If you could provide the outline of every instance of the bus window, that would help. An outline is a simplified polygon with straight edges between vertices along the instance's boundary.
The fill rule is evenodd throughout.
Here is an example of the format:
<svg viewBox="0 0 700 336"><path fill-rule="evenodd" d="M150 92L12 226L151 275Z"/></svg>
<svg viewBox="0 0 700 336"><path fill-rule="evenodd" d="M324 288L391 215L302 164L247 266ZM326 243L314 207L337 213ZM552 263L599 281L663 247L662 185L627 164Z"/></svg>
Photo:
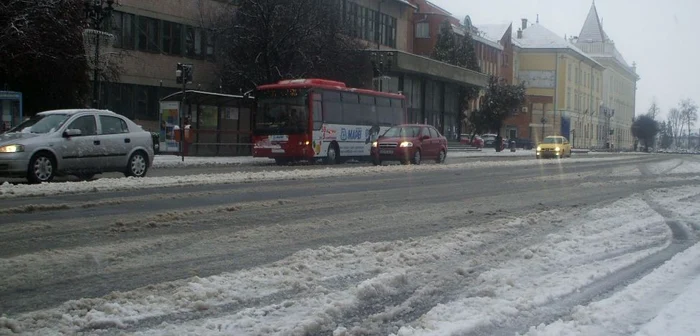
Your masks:
<svg viewBox="0 0 700 336"><path fill-rule="evenodd" d="M401 99L391 99L391 106L394 107L403 107L402 101L404 101Z"/></svg>
<svg viewBox="0 0 700 336"><path fill-rule="evenodd" d="M359 103L359 98L357 94L353 93L342 93L343 107L343 124L355 125L363 123L360 121L362 107Z"/></svg>
<svg viewBox="0 0 700 336"><path fill-rule="evenodd" d="M312 105L313 113L313 126L314 130L320 130L322 127L323 121L322 106L322 102L319 100L314 100Z"/></svg>
<svg viewBox="0 0 700 336"><path fill-rule="evenodd" d="M340 92L325 91L323 94L323 100L322 107L324 116L324 120L326 123L337 124L343 124L343 114L342 107L340 99Z"/></svg>
<svg viewBox="0 0 700 336"><path fill-rule="evenodd" d="M370 105L375 105L375 97L367 95L360 95L360 102L361 104Z"/></svg>

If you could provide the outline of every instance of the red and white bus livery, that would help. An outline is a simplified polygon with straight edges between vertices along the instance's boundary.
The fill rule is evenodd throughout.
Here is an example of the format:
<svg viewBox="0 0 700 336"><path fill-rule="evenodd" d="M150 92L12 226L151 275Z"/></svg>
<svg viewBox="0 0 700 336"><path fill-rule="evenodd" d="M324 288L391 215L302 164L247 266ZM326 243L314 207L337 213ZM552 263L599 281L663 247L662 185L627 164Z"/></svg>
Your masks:
<svg viewBox="0 0 700 336"><path fill-rule="evenodd" d="M361 89L349 88L341 82L319 79L299 79L295 80L284 80L274 84L259 86L256 90L257 107L253 132L253 156L273 158L279 164L300 160L315 160L322 159L327 163L332 164L352 159L370 160L371 143L389 127L406 123L406 104L404 95Z"/></svg>

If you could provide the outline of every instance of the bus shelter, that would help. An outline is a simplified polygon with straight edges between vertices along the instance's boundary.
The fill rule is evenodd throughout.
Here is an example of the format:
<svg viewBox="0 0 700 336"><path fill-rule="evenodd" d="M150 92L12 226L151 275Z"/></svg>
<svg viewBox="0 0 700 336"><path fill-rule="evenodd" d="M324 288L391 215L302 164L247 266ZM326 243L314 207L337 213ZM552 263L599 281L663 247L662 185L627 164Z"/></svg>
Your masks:
<svg viewBox="0 0 700 336"><path fill-rule="evenodd" d="M0 91L0 132L7 130L21 123L23 118L23 97L21 92L9 91Z"/></svg>
<svg viewBox="0 0 700 336"><path fill-rule="evenodd" d="M180 148L175 131L179 129L181 122L180 118L189 123L189 142L186 155L205 156L243 156L252 155L252 143L253 113L255 105L255 98L194 90L187 90L184 94L184 105L182 91L174 93L165 97L160 100L160 130L161 152L178 153Z"/></svg>

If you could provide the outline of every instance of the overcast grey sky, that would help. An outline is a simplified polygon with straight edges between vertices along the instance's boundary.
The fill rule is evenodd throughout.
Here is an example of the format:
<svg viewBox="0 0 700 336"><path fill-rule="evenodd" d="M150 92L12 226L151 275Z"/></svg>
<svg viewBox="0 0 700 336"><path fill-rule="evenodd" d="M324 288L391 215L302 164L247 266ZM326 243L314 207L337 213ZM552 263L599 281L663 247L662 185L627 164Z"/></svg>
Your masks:
<svg viewBox="0 0 700 336"><path fill-rule="evenodd" d="M700 70L698 58L700 54L700 34L697 29L700 24L700 0L595 0L598 13L603 21L603 28L630 65L637 61L637 71L641 78L638 84L636 107L637 116L646 112L654 96L658 100L664 118L669 108L676 106L681 98L690 98L700 104ZM533 23L539 13L539 23L562 36L578 36L593 0L501 0L479 1L430 0L462 19L469 14L474 24L500 23L513 22L514 28L520 26L520 18L527 18Z"/></svg>

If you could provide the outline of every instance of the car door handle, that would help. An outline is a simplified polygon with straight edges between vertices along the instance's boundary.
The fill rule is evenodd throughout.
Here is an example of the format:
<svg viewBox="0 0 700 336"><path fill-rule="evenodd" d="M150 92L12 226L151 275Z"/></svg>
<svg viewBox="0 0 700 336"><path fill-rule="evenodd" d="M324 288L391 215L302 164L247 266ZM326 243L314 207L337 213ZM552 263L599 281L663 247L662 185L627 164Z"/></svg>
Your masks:
<svg viewBox="0 0 700 336"><path fill-rule="evenodd" d="M100 145L101 142L99 140L95 140L94 143L94 145Z"/></svg>
<svg viewBox="0 0 700 336"><path fill-rule="evenodd" d="M125 144L126 143L130 143L131 142L130 138L125 138L127 139L124 139Z"/></svg>

